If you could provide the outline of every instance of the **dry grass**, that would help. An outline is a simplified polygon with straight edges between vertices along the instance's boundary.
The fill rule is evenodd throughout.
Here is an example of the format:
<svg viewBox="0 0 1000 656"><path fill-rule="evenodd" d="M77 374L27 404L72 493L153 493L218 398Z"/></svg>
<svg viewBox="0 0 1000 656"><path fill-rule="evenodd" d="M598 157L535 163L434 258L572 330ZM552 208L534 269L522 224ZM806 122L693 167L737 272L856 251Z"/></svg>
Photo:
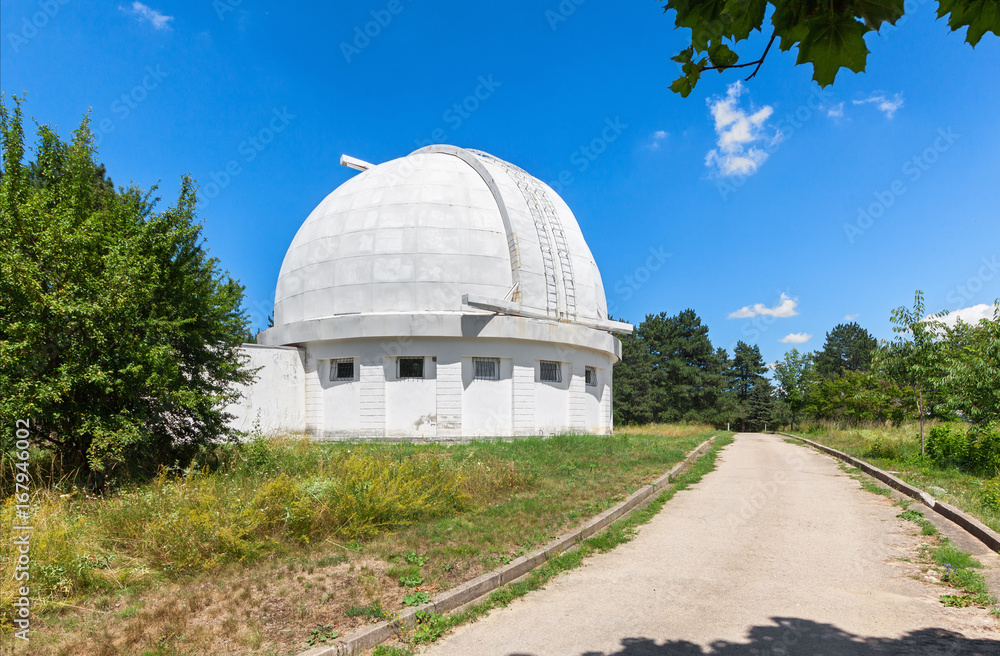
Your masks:
<svg viewBox="0 0 1000 656"><path fill-rule="evenodd" d="M241 455L256 472L253 477L236 475L232 466L210 474L158 480L112 499L62 499L51 505L49 520L59 527L48 544L32 552L38 566L52 566L45 551L52 548L58 562L100 562L63 589L56 586L37 599L32 643L16 653L85 656L212 654L293 654L304 649L312 629L326 625L343 634L374 619L363 615L348 616L347 610L376 603L390 613L403 608L403 596L416 590L435 594L512 559L609 506L671 466L712 432L704 426L638 428L612 437L577 436L457 445L322 445L302 443L254 446L256 456ZM336 522L311 524L297 533L261 529L254 549L244 549L236 559L217 547L220 532L234 545L232 518L240 519L239 506L278 482L317 485L312 467L347 457L349 451L384 461L430 463L457 475L451 488L462 503L450 503L446 510L379 524L374 531L341 533ZM174 536L163 545L188 555L183 568L169 567L177 556L155 553L157 539L135 533L141 517L191 533L188 524L166 518L192 506L195 520L216 512L226 521L196 523L194 536ZM111 518L130 521L136 541L109 540ZM145 499L129 517L108 509L131 499ZM424 580L404 587L400 576ZM199 502L179 502L186 493ZM59 489L42 492L58 499ZM323 477L335 479L332 468Z"/></svg>

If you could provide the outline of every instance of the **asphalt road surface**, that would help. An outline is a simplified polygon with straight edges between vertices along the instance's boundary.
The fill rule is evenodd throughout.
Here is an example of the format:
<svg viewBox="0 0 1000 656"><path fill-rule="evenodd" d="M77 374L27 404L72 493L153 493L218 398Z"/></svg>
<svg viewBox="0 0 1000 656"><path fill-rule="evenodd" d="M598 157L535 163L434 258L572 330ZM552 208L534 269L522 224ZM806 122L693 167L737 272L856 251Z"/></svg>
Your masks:
<svg viewBox="0 0 1000 656"><path fill-rule="evenodd" d="M561 575L539 590L475 623L464 625L419 653L423 656L668 656L777 654L830 655L872 655L973 654L1000 656L1000 623L981 609L944 608L938 597L948 591L922 579L919 567L912 562L923 540L913 523L896 518L900 510L891 501L861 489L831 458L773 436L742 434L719 455L717 469L692 488L677 494L634 540L608 553L590 557L581 568ZM1000 570L1000 560L988 551L984 560L992 575Z"/></svg>

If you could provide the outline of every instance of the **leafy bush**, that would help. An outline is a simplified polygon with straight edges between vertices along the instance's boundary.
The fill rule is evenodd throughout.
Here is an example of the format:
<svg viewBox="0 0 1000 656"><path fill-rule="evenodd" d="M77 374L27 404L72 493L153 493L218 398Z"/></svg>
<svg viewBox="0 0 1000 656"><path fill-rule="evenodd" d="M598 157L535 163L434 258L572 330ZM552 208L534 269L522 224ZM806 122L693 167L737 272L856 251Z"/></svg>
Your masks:
<svg viewBox="0 0 1000 656"><path fill-rule="evenodd" d="M978 425L971 428L968 433L969 443L969 452L966 466L974 472L990 476L1000 474L1000 424L996 423L985 425Z"/></svg>
<svg viewBox="0 0 1000 656"><path fill-rule="evenodd" d="M970 453L970 444L965 431L961 427L945 424L931 427L926 444L926 453L941 466L948 466L953 465L960 466L968 464Z"/></svg>
<svg viewBox="0 0 1000 656"><path fill-rule="evenodd" d="M995 512L1000 512L1000 476L987 481L984 485L981 498L982 504L986 509Z"/></svg>

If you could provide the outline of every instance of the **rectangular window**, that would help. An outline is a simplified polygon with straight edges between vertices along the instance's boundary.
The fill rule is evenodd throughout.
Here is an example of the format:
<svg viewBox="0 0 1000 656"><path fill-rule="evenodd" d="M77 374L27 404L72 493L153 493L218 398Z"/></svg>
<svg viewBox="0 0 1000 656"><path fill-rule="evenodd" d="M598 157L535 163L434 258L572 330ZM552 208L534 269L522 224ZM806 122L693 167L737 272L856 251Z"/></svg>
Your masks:
<svg viewBox="0 0 1000 656"><path fill-rule="evenodd" d="M499 380L499 358L473 358L474 379L479 380Z"/></svg>
<svg viewBox="0 0 1000 656"><path fill-rule="evenodd" d="M541 361L540 364L540 380L543 382L561 382L561 365L559 362Z"/></svg>
<svg viewBox="0 0 1000 656"><path fill-rule="evenodd" d="M398 377L401 379L420 379L424 378L424 357L400 357L398 360Z"/></svg>
<svg viewBox="0 0 1000 656"><path fill-rule="evenodd" d="M597 373L596 368L592 367L585 367L585 380L586 386L590 386L597 387Z"/></svg>
<svg viewBox="0 0 1000 656"><path fill-rule="evenodd" d="M330 381L354 380L355 376L355 367L353 357L346 359L331 360Z"/></svg>

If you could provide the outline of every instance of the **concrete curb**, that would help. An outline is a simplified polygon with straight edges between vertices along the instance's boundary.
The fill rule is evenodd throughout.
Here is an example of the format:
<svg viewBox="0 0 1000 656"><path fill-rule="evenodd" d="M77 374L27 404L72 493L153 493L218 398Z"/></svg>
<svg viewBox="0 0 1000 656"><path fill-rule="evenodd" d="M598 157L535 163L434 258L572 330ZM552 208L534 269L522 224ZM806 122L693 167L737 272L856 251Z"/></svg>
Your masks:
<svg viewBox="0 0 1000 656"><path fill-rule="evenodd" d="M693 450L679 463L668 472L629 496L621 503L589 520L580 527L553 540L544 546L498 569L466 582L435 597L427 604L404 610L393 620L362 628L329 645L315 648L302 652L297 656L355 656L392 638L402 628L413 628L417 625L416 611L430 611L441 614L467 604L486 595L496 589L521 577L621 518L651 499L677 477L687 467L705 453L714 441L713 436Z"/></svg>
<svg viewBox="0 0 1000 656"><path fill-rule="evenodd" d="M921 502L945 518L956 524L978 539L995 552L1000 553L1000 535L979 521L960 510L936 499L929 494L870 464L847 454L799 436L780 432L776 434L799 440L825 453L849 463L868 474L910 497Z"/></svg>

